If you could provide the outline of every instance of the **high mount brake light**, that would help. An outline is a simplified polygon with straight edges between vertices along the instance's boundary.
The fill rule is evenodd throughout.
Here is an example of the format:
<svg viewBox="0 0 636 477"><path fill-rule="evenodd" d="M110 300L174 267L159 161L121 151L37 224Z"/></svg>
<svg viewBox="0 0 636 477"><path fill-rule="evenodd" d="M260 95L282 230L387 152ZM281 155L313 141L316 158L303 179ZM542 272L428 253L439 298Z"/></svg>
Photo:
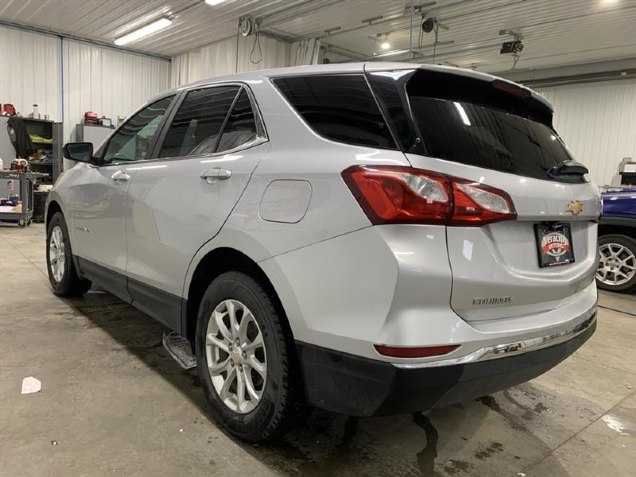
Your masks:
<svg viewBox="0 0 636 477"><path fill-rule="evenodd" d="M353 166L342 172L343 179L367 216L374 225L402 223L478 226L499 221L515 219L516 215L510 196L503 191L481 184L430 171L401 166Z"/></svg>
<svg viewBox="0 0 636 477"><path fill-rule="evenodd" d="M526 98L531 96L531 92L528 90L512 83L505 81L499 80L495 80L490 83L496 89L509 94L516 97L521 98Z"/></svg>

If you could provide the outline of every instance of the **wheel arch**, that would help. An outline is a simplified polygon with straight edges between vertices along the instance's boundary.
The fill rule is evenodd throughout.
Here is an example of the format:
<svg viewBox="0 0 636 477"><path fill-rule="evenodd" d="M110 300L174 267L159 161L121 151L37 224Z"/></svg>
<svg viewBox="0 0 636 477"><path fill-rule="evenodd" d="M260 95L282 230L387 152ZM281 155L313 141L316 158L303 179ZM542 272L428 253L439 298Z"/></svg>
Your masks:
<svg viewBox="0 0 636 477"><path fill-rule="evenodd" d="M50 222L55 213L60 212L64 215L62 208L59 203L55 200L51 200L48 204L47 207L45 219L45 226L48 230L48 225Z"/></svg>
<svg viewBox="0 0 636 477"><path fill-rule="evenodd" d="M598 233L599 238L603 236L610 235L624 235L636 240L636 227L632 227L624 225L612 224L604 224L599 224Z"/></svg>
<svg viewBox="0 0 636 477"><path fill-rule="evenodd" d="M293 340L293 332L281 301L270 279L260 266L252 258L240 251L230 247L220 247L210 251L200 259L195 268L187 288L186 300L182 317L182 334L193 343L196 327L198 308L205 291L213 280L225 272L234 271L243 272L257 281L265 290L271 298L277 309L283 318L283 325L289 338Z"/></svg>

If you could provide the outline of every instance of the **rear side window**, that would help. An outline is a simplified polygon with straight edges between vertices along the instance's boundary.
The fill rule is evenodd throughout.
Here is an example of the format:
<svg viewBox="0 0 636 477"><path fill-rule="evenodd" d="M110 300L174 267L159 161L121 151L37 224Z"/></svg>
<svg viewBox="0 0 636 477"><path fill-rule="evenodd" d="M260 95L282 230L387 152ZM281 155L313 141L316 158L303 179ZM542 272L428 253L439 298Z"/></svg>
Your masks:
<svg viewBox="0 0 636 477"><path fill-rule="evenodd" d="M215 152L217 141L226 118L240 88L236 86L220 86L190 91L182 103L169 128L160 151L159 157L174 157L209 154Z"/></svg>
<svg viewBox="0 0 636 477"><path fill-rule="evenodd" d="M249 97L246 91L242 89L229 117L220 139L217 152L231 150L256 139L257 135L257 131L256 120Z"/></svg>
<svg viewBox="0 0 636 477"><path fill-rule="evenodd" d="M311 128L322 136L332 140L349 144L392 149L396 148L390 132L363 75L322 75L274 79L274 83Z"/></svg>

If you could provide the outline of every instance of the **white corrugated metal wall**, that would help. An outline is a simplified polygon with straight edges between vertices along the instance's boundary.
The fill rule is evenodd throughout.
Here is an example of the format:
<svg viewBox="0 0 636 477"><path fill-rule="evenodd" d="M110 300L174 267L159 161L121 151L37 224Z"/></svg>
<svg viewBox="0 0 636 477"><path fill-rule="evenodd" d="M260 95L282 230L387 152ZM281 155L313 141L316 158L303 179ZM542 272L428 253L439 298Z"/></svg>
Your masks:
<svg viewBox="0 0 636 477"><path fill-rule="evenodd" d="M543 88L536 88L553 104L555 111L555 127L577 160L585 164L590 170L590 176L599 185L611 184L612 178L616 175L619 162L624 157L631 157L636 160L636 80L632 79Z"/></svg>
<svg viewBox="0 0 636 477"><path fill-rule="evenodd" d="M0 102L12 103L25 116L31 112L33 103L39 104L40 115L48 114L51 119L64 122L64 141L74 140L74 126L81 121L85 111L94 111L101 115L112 118L116 125L117 116L126 116L148 99L169 87L170 61L117 50L92 44L64 39L54 36L0 26Z"/></svg>
<svg viewBox="0 0 636 477"><path fill-rule="evenodd" d="M47 114L53 119L57 120L61 116L60 73L60 39L55 37L11 28L0 27L0 103L12 103L20 113L25 116L33 110L33 104L38 104L41 115Z"/></svg>
<svg viewBox="0 0 636 477"><path fill-rule="evenodd" d="M229 38L177 56L173 58L172 63L171 85L176 86L202 79L218 76L262 69L286 66L290 65L291 55L291 44L262 36L257 41L254 36L245 38L241 36L238 42L238 67L237 63L237 38Z"/></svg>
<svg viewBox="0 0 636 477"><path fill-rule="evenodd" d="M33 103L38 103L40 114L49 114L52 119L60 120L64 110L65 140L73 139L73 130L85 111L92 110L112 118L129 114L148 98L169 87L198 79L233 72L236 59L235 39L225 40L175 58L171 81L169 62L162 60L64 39L64 58L62 58L62 42L59 37L0 26L0 102L11 102L25 115L31 111ZM542 88L538 88L555 106L555 125L577 159L589 166L593 180L600 184L609 184L616 173L618 163L624 157L636 157L636 80L620 80L616 81ZM289 61L290 45L262 37L263 61L257 64L250 63L251 43L242 39L239 49L239 71L286 65ZM62 87L61 61L64 61L64 87ZM179 72L176 68L182 59L186 67Z"/></svg>
<svg viewBox="0 0 636 477"><path fill-rule="evenodd" d="M86 111L94 111L101 115L112 118L113 124L117 124L117 116L125 116L129 114L151 97L169 88L170 62L70 40L64 40L64 128L66 139L71 141L74 128L81 120Z"/></svg>

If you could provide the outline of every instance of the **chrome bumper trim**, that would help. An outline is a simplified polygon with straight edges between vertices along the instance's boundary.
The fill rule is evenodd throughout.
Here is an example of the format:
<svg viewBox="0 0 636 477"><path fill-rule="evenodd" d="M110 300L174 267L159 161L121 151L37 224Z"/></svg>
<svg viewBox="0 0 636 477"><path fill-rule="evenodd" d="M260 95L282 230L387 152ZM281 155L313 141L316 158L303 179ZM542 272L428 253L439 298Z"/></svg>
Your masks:
<svg viewBox="0 0 636 477"><path fill-rule="evenodd" d="M402 369L413 369L450 366L503 358L538 350L560 344L573 338L585 331L595 322L597 307L595 306L583 315L584 321L570 329L544 336L503 344L486 347L477 350L467 355L454 358L423 362L412 363L406 362L396 362L392 363L394 367Z"/></svg>

